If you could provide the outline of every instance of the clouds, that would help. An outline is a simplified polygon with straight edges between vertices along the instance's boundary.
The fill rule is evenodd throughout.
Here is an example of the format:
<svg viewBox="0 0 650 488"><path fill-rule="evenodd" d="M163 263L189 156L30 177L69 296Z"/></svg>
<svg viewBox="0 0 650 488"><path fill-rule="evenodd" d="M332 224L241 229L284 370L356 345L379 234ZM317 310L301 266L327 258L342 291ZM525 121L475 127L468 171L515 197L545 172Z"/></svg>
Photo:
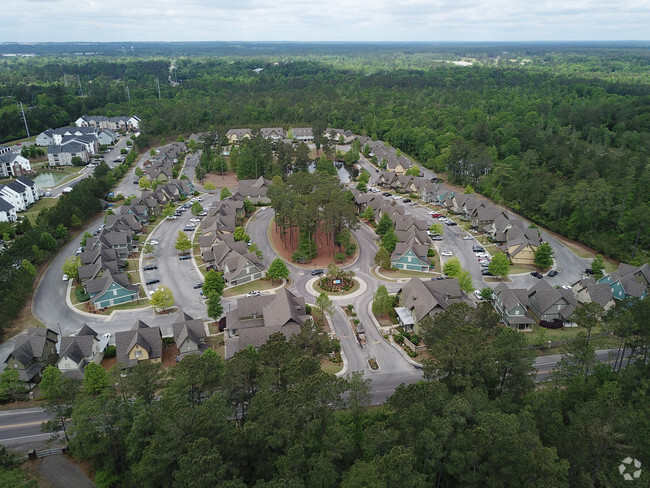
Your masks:
<svg viewBox="0 0 650 488"><path fill-rule="evenodd" d="M329 0L317 2L301 0L184 0L142 0L130 3L109 3L96 1L50 0L17 0L3 5L3 13L6 19L21 19L15 22L5 22L0 33L0 41L207 41L212 40L277 41L504 41L547 40L648 40L650 21L650 2L637 0L573 0L431 0Z"/></svg>

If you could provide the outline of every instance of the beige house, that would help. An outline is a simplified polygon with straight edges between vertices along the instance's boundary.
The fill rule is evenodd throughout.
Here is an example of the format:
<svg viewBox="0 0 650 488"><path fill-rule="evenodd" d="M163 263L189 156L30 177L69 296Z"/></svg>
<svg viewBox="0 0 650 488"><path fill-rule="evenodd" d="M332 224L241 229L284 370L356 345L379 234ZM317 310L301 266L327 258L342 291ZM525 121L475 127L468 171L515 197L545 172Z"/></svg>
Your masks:
<svg viewBox="0 0 650 488"><path fill-rule="evenodd" d="M251 139L253 136L252 132L250 128L244 128L240 129L230 129L226 134L227 139L231 144L235 143L240 142L245 139Z"/></svg>
<svg viewBox="0 0 650 488"><path fill-rule="evenodd" d="M162 335L159 327L150 327L142 321L138 320L130 331L117 332L115 337L116 345L117 361L125 367L131 367L136 365L142 361L148 361L159 363L162 361Z"/></svg>

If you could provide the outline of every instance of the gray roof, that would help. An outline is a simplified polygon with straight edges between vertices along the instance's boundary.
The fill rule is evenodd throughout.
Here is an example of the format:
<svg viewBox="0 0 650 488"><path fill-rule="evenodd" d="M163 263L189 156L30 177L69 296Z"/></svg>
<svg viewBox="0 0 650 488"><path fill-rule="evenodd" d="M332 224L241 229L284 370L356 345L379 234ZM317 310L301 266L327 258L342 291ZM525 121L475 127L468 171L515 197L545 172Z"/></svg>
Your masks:
<svg viewBox="0 0 650 488"><path fill-rule="evenodd" d="M174 339L176 344L179 348L188 338L198 345L199 344L204 341L206 334L203 322L201 319L194 319L186 313L183 312L181 319L172 325Z"/></svg>
<svg viewBox="0 0 650 488"><path fill-rule="evenodd" d="M30 179L24 176L21 176L16 180L30 187L34 187L35 183Z"/></svg>
<svg viewBox="0 0 650 488"><path fill-rule="evenodd" d="M129 359L128 354L136 344L146 350L149 355L149 359L162 358L162 337L160 327L150 327L142 321L138 321L131 330L116 333L115 337L116 343L117 361L128 367L136 365L138 361Z"/></svg>
<svg viewBox="0 0 650 488"><path fill-rule="evenodd" d="M398 292L401 296L402 302L407 309L414 311L416 320L420 321L425 316L447 308L452 303L463 300L465 297L459 286L457 279L453 278L441 280L425 281L418 278L411 278Z"/></svg>
<svg viewBox="0 0 650 488"><path fill-rule="evenodd" d="M96 339L91 335L81 335L79 336L66 336L61 338L60 353L60 357L67 357L78 364L86 357L92 356L93 344Z"/></svg>
<svg viewBox="0 0 650 488"><path fill-rule="evenodd" d="M7 201L0 197L0 212L10 212L14 207L13 205L7 202Z"/></svg>
<svg viewBox="0 0 650 488"><path fill-rule="evenodd" d="M14 351L9 355L12 356L23 365L27 365L32 359L42 357L47 340L48 332L51 332L58 336L56 332L46 328L28 328L26 334L22 334L16 337Z"/></svg>

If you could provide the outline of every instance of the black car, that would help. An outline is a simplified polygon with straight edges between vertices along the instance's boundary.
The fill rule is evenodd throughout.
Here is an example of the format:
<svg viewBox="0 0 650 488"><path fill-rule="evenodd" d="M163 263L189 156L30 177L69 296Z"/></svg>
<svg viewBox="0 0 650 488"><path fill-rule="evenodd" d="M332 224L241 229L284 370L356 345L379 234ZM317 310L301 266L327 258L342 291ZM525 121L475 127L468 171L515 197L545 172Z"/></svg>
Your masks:
<svg viewBox="0 0 650 488"><path fill-rule="evenodd" d="M549 270L548 276L550 277L554 277L558 275L559 271L557 270L551 270L550 272Z"/></svg>
<svg viewBox="0 0 650 488"><path fill-rule="evenodd" d="M539 279L542 279L543 277L543 275L536 271L532 271L534 272L529 273L533 276Z"/></svg>
<svg viewBox="0 0 650 488"><path fill-rule="evenodd" d="M376 171L374 172L379 173L379 170L377 169L374 170Z"/></svg>
<svg viewBox="0 0 650 488"><path fill-rule="evenodd" d="M150 285L155 284L160 282L161 281L157 278L153 278L148 280L145 282L146 285Z"/></svg>
<svg viewBox="0 0 650 488"><path fill-rule="evenodd" d="M586 268L585 270L585 274L593 275L594 273L593 269L589 268Z"/></svg>
<svg viewBox="0 0 650 488"><path fill-rule="evenodd" d="M133 180L132 183L135 184L139 184L139 180Z"/></svg>
<svg viewBox="0 0 650 488"><path fill-rule="evenodd" d="M158 266L151 264L143 267L143 270L147 270L145 271L152 270L156 270Z"/></svg>
<svg viewBox="0 0 650 488"><path fill-rule="evenodd" d="M184 228L183 227L183 231L189 232L193 232L195 229L195 227L192 227L188 226Z"/></svg>
<svg viewBox="0 0 650 488"><path fill-rule="evenodd" d="M459 225L455 222L450 220L445 224L448 226L456 226Z"/></svg>
<svg viewBox="0 0 650 488"><path fill-rule="evenodd" d="M383 192L382 195L386 197L390 197L391 195L391 193L387 192Z"/></svg>
<svg viewBox="0 0 650 488"><path fill-rule="evenodd" d="M198 282L200 283L196 283L193 287L195 289L197 289L202 288L203 284L202 282Z"/></svg>
<svg viewBox="0 0 650 488"><path fill-rule="evenodd" d="M191 259L191 255L187 254L189 255L181 255L179 258L179 260L189 260Z"/></svg>
<svg viewBox="0 0 650 488"><path fill-rule="evenodd" d="M472 247L473 252L484 252L484 248L482 246L478 246L476 245Z"/></svg>
<svg viewBox="0 0 650 488"><path fill-rule="evenodd" d="M311 272L311 275L315 276L320 275L322 275L324 271L321 269L316 269Z"/></svg>
<svg viewBox="0 0 650 488"><path fill-rule="evenodd" d="M410 203L411 201L411 199L405 198L404 200L403 198L403 203Z"/></svg>
<svg viewBox="0 0 650 488"><path fill-rule="evenodd" d="M489 270L488 268L483 268L481 272L483 276L493 276L493 275Z"/></svg>

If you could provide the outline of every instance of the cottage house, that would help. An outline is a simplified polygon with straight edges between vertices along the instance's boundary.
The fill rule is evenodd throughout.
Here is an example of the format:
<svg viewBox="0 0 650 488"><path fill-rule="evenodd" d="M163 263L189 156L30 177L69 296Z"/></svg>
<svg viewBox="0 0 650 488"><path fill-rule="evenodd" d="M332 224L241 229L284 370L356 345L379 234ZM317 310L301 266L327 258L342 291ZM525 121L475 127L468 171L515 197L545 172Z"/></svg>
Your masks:
<svg viewBox="0 0 650 488"><path fill-rule="evenodd" d="M147 361L158 363L162 362L162 334L159 327L151 327L139 319L130 330L116 333L115 337L116 345L117 362L128 368L132 367L143 361Z"/></svg>
<svg viewBox="0 0 650 488"><path fill-rule="evenodd" d="M283 287L277 294L252 297L242 297L237 300L237 306L226 314L225 340L226 346L225 359L230 359L239 351L249 345L257 348L263 345L273 333L280 332L288 339L293 335L300 333L300 327L310 318L305 309L305 301L304 297L297 296Z"/></svg>
<svg viewBox="0 0 650 488"><path fill-rule="evenodd" d="M108 345L109 338L99 338L96 332L85 323L80 330L73 336L65 336L61 338L59 358L56 364L59 369L65 374L76 378L83 379L85 366L91 362L99 364L103 358L105 349Z"/></svg>
<svg viewBox="0 0 650 488"><path fill-rule="evenodd" d="M184 311L178 321L172 325L174 341L179 352L180 359L188 355L195 354L201 354L207 347L205 342L206 332L202 319L194 319Z"/></svg>
<svg viewBox="0 0 650 488"><path fill-rule="evenodd" d="M563 289L555 289L545 280L539 280L533 287L528 290L529 309L538 321L549 321L560 320L567 324L571 323L569 319L575 310L577 303L571 290Z"/></svg>
<svg viewBox="0 0 650 488"><path fill-rule="evenodd" d="M428 246L416 243L412 240L409 242L401 242L397 243L394 251L391 255L390 259L392 267L400 269L418 271L429 271L431 264L430 260L427 258Z"/></svg>
<svg viewBox="0 0 650 488"><path fill-rule="evenodd" d="M7 368L18 371L19 379L25 383L28 388L31 388L41 380L42 372L48 365L54 365L58 358L57 350L58 334L52 330L47 328L28 328L25 334L21 334L15 338L14 350L8 356L5 361Z"/></svg>
<svg viewBox="0 0 650 488"><path fill-rule="evenodd" d="M511 289L504 283L500 283L494 290L494 299L493 304L496 311L500 316L506 326L519 331L531 331L535 322L528 314L527 309L529 305L528 294L528 290L524 289Z"/></svg>

